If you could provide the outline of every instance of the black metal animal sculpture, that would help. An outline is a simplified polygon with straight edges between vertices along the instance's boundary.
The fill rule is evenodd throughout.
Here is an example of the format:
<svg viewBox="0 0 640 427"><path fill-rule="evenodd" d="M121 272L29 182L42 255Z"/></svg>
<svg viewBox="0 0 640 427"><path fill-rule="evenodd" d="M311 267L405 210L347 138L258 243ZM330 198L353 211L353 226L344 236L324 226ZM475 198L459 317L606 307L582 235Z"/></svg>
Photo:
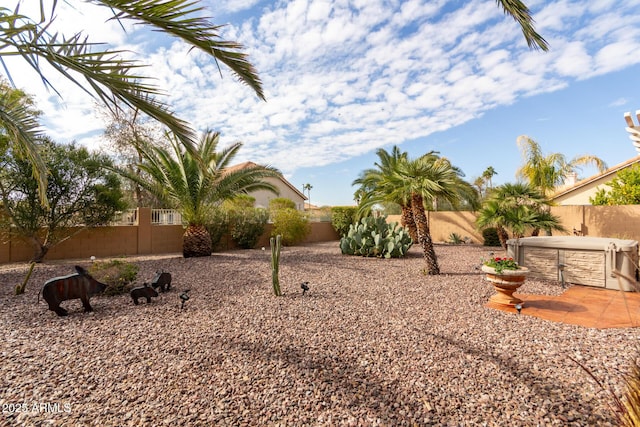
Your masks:
<svg viewBox="0 0 640 427"><path fill-rule="evenodd" d="M77 273L66 276L53 278L46 281L41 291L43 298L49 305L49 310L55 311L60 316L64 316L68 314L66 310L59 305L63 301L80 298L84 307L84 312L89 312L94 311L90 305L89 300L91 296L102 293L106 289L107 285L96 280L83 268L79 266L74 266Z"/></svg>
<svg viewBox="0 0 640 427"><path fill-rule="evenodd" d="M149 303L151 302L151 297L157 297L158 295L157 291L148 285L148 283L144 283L144 285L140 287L133 288L130 292L131 297L135 305L139 305L138 298L146 298L146 302Z"/></svg>
<svg viewBox="0 0 640 427"><path fill-rule="evenodd" d="M157 273L151 284L154 289L160 288L160 291L163 292L170 291L172 278L170 273L162 271L157 271Z"/></svg>

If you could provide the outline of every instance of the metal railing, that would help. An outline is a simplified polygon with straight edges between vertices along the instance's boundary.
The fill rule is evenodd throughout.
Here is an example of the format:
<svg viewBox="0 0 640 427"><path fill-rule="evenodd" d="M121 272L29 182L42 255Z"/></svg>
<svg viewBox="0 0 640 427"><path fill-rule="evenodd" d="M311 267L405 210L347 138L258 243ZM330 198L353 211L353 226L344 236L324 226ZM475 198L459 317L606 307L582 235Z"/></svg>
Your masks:
<svg viewBox="0 0 640 427"><path fill-rule="evenodd" d="M151 221L152 225L182 225L182 218L181 214L177 211L172 209L152 209L151 214Z"/></svg>

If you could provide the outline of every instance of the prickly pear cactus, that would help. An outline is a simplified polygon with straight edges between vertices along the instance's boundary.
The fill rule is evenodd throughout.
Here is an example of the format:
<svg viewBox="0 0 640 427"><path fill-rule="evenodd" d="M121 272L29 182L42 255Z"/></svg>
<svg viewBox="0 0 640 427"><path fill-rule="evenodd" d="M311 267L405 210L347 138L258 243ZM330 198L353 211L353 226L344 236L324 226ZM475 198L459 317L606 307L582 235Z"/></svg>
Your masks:
<svg viewBox="0 0 640 427"><path fill-rule="evenodd" d="M394 258L404 256L412 245L413 242L408 233L395 222L387 223L385 215L381 217L366 217L361 219L359 223L351 224L348 232L340 241L340 247L343 254L364 256L369 257L377 257Z"/></svg>

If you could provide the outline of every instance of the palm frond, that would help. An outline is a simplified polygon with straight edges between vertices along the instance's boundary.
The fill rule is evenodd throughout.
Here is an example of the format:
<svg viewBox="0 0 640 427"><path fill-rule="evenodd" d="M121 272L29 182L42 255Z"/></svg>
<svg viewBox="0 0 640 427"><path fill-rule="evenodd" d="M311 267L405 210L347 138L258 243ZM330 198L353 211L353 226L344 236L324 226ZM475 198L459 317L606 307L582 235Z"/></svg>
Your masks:
<svg viewBox="0 0 640 427"><path fill-rule="evenodd" d="M40 200L46 206L48 203L46 194L48 169L44 161L40 155L38 145L38 139L43 137L39 124L35 119L26 106L20 103L13 102L8 93L0 94L0 128L4 129L13 150L19 155L29 160L32 166L32 172L38 183Z"/></svg>
<svg viewBox="0 0 640 427"><path fill-rule="evenodd" d="M520 26L528 46L531 49L540 49L543 51L548 51L549 47L547 41L534 29L534 21L528 8L521 0L496 0L498 4L502 7L504 13L510 15Z"/></svg>
<svg viewBox="0 0 640 427"><path fill-rule="evenodd" d="M221 40L220 35L221 26L212 24L206 17L197 16L203 11L204 7L193 7L196 3L191 0L169 0L165 1L151 0L92 0L96 4L103 5L120 12L115 14L113 19L128 19L147 24L159 29L166 33L181 39L227 65L238 77L241 81L251 87L261 99L265 99L260 79L254 67L248 60L248 56L240 51L244 48L241 43Z"/></svg>

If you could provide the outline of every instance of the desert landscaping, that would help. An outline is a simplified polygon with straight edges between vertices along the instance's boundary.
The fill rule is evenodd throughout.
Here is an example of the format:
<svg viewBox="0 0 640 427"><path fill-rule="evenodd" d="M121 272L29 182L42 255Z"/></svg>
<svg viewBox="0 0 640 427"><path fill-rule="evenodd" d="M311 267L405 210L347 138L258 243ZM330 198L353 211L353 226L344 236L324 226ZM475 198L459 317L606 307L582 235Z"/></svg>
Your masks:
<svg viewBox="0 0 640 427"><path fill-rule="evenodd" d="M13 296L13 287L28 271L25 263L0 266L3 329L2 358L1 425L31 426L120 425L229 425L521 425L614 425L610 396L572 358L585 365L606 386L619 392L624 372L637 355L638 329L589 329L491 309L484 306L492 291L478 268L482 258L489 257L490 248L477 245L435 245L442 273L438 276L423 275L424 261L419 248L413 247L405 259L373 259L341 255L336 241L282 249L280 269L282 297L272 295L268 248L215 253L210 257L185 259L177 255L129 258L139 265L138 282L147 281L161 268L173 274L173 288L147 304L134 305L128 295L92 297L93 313L84 314L79 300L63 302L70 315L60 318L41 300L37 303L39 289L47 278L72 273L73 264L90 265L89 259L38 264L23 296ZM551 295L563 292L558 283L528 280L521 292ZM189 288L191 297L181 310L179 292ZM299 284L308 281L310 290L303 295Z"/></svg>

